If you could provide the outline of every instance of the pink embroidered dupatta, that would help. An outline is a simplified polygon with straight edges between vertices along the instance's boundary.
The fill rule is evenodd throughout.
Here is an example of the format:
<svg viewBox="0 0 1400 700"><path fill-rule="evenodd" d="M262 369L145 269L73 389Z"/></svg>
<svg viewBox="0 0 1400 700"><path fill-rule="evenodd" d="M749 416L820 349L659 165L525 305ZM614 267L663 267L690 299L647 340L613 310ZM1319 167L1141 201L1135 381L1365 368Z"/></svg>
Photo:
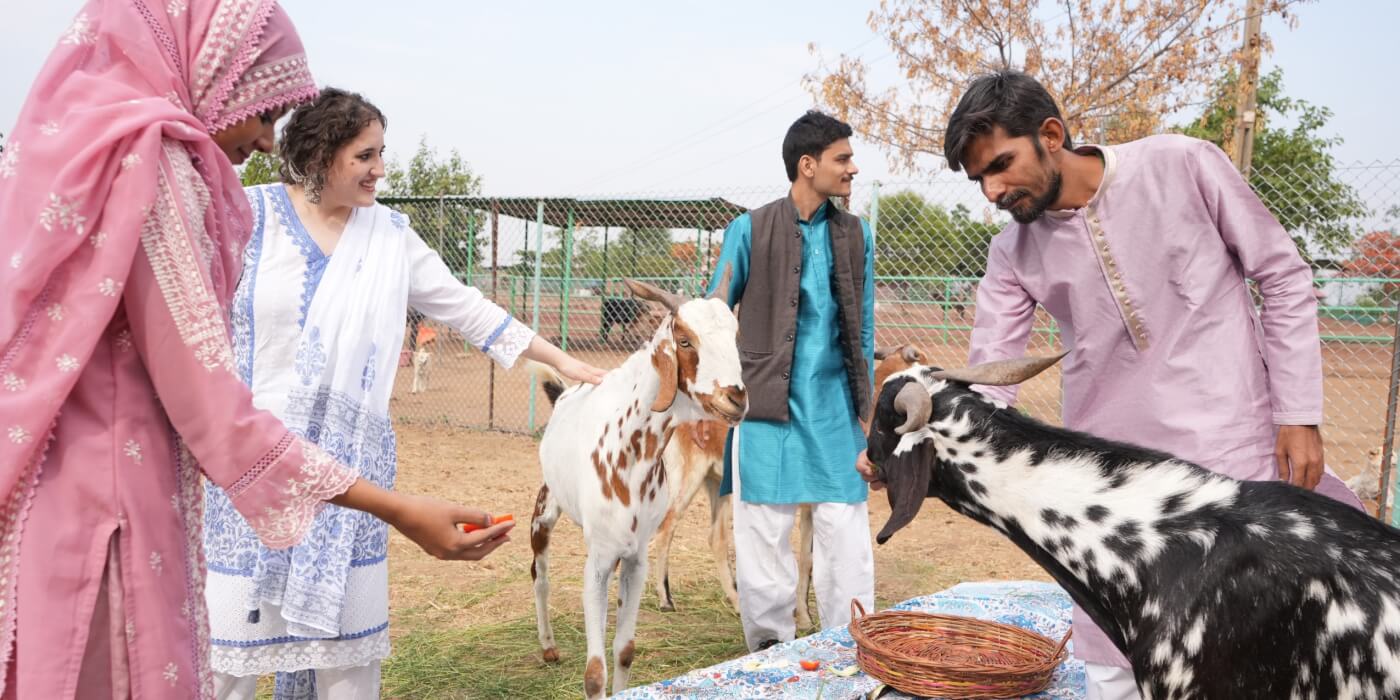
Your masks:
<svg viewBox="0 0 1400 700"><path fill-rule="evenodd" d="M241 255L252 219L236 173L210 136L249 117L316 96L300 41L287 15L271 0L172 0L156 3L133 0L90 0L63 35L35 83L0 158L0 602L15 601L17 553L26 513L57 415L116 311L145 227L168 217L148 217L159 195L157 172L170 168L162 141L183 144L211 196L203 221L186 226L180 210L169 212L182 229L208 233L185 275L207 270L215 304L225 307L237 283ZM203 329L210 340L196 349L206 363L231 365L223 326ZM8 651L15 631L15 605L0 609L0 644ZM225 318L219 309L182 309L189 317ZM0 690L8 663L7 651L0 653Z"/></svg>

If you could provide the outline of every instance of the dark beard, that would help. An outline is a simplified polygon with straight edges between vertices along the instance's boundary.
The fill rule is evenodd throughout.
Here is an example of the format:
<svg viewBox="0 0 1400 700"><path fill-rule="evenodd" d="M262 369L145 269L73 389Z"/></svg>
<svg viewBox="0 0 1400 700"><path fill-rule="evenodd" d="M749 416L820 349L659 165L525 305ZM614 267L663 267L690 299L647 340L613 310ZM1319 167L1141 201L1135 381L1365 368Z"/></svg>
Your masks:
<svg viewBox="0 0 1400 700"><path fill-rule="evenodd" d="M998 204L998 208L1009 212L1015 221L1022 224L1029 224L1040 218L1044 213L1059 197L1062 185L1062 179L1059 172L1052 172L1045 192L1037 197L1025 189L1019 189L1002 197ZM1031 199L1031 203L1028 209L1011 208L1027 197Z"/></svg>

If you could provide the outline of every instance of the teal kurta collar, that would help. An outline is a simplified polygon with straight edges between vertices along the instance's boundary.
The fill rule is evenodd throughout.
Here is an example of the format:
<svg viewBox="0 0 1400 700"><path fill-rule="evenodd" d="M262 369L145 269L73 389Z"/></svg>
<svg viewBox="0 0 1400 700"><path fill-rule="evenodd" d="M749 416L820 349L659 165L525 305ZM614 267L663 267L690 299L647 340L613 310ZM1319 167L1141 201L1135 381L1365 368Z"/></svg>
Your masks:
<svg viewBox="0 0 1400 700"><path fill-rule="evenodd" d="M799 218L799 223L810 225L816 225L825 222L827 218L828 210L831 205L829 201L822 203L813 214L810 220L804 221Z"/></svg>
<svg viewBox="0 0 1400 700"><path fill-rule="evenodd" d="M828 219L829 209L834 205L828 200L823 202L813 214L809 220L803 220L792 199L791 193L787 198L789 204L791 205L796 219L799 224L810 226L816 225L824 222Z"/></svg>

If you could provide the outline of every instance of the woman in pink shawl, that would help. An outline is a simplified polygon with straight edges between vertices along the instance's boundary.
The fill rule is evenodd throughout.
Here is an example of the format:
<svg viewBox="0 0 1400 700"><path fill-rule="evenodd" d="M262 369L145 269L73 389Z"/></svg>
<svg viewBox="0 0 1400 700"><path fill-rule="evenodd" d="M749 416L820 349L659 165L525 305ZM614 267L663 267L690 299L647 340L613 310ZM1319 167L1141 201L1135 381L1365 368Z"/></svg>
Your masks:
<svg viewBox="0 0 1400 700"><path fill-rule="evenodd" d="M192 698L212 696L201 540L201 475L223 488L266 545L277 548L297 543L324 500L375 513L439 558L479 559L507 540L503 525L464 535L455 523L490 523L480 511L381 490L290 433L273 415L253 409L250 392L234 373L226 312L252 219L232 164L271 145L271 124L284 110L317 94L290 19L270 0L90 0L63 35L33 87L0 160L0 696L7 698Z"/></svg>

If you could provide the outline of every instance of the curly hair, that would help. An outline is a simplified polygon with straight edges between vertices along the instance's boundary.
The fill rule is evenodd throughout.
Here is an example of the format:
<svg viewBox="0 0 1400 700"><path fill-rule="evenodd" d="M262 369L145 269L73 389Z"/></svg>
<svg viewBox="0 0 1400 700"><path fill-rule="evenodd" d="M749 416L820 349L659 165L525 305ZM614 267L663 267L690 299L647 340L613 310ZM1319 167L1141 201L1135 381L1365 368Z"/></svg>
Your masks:
<svg viewBox="0 0 1400 700"><path fill-rule="evenodd" d="M284 183L300 185L304 188L307 198L314 203L318 202L336 153L343 146L352 140L373 121L377 121L387 130L387 119L379 109L359 94L335 88L323 88L315 100L296 109L283 129L278 150L280 160L279 175Z"/></svg>

